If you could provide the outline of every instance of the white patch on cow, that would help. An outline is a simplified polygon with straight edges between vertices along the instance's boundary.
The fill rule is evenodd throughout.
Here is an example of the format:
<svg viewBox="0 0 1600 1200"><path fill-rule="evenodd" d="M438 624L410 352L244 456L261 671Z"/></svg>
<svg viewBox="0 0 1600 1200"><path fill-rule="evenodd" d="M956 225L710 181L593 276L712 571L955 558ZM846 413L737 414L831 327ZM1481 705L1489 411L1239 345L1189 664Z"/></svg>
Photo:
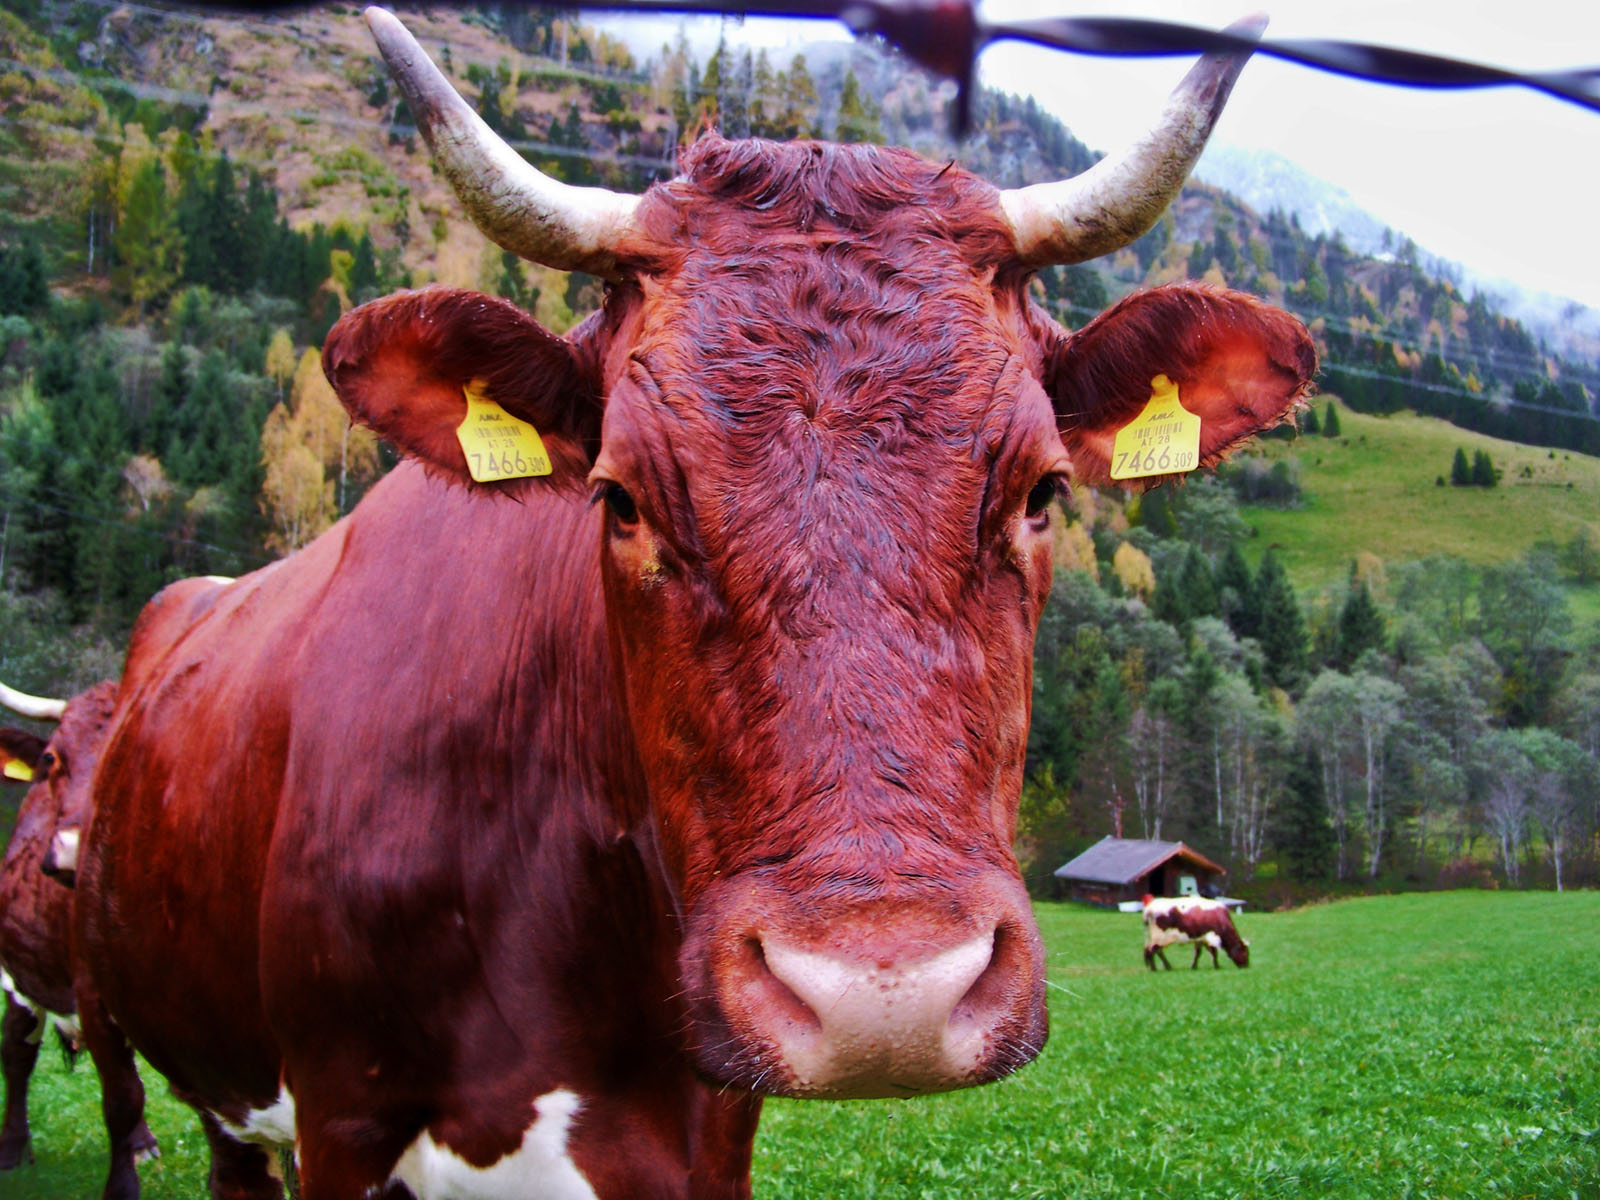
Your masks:
<svg viewBox="0 0 1600 1200"><path fill-rule="evenodd" d="M81 1045L81 1028L75 1015L65 1015L55 1013L27 997L19 990L14 979L4 968L0 968L0 992L13 1003L33 1016L37 1024L26 1040L35 1046L41 1042L47 1025L53 1024L74 1047Z"/></svg>
<svg viewBox="0 0 1600 1200"><path fill-rule="evenodd" d="M55 869L59 872L75 872L81 835L79 827L67 827L56 832L52 838L51 848L55 863Z"/></svg>
<svg viewBox="0 0 1600 1200"><path fill-rule="evenodd" d="M267 1108L249 1111L242 1122L233 1122L218 1114L213 1114L223 1130L237 1141L269 1147L292 1146L295 1141L295 1103L287 1088L281 1086L277 1102Z"/></svg>
<svg viewBox="0 0 1600 1200"><path fill-rule="evenodd" d="M538 1097L533 1103L535 1118L524 1134L521 1146L484 1169L472 1166L424 1131L401 1156L390 1178L404 1184L418 1200L596 1200L596 1193L566 1153L569 1127L581 1104L580 1096L565 1088Z"/></svg>

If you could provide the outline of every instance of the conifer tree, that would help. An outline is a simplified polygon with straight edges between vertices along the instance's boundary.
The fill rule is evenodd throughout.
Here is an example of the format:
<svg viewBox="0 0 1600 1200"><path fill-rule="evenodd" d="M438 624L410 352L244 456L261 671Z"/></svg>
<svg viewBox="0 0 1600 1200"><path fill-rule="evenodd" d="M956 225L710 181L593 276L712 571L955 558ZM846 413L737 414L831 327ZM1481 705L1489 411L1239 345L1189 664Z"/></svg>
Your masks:
<svg viewBox="0 0 1600 1200"><path fill-rule="evenodd" d="M1471 470L1463 447L1457 447L1453 457L1450 475L1450 482L1452 486L1460 487L1469 486L1472 482Z"/></svg>
<svg viewBox="0 0 1600 1200"><path fill-rule="evenodd" d="M177 415L184 403L189 389L188 361L181 342L175 338L166 343L160 362L160 371L154 391L149 412L138 441L138 447L160 458L167 457L176 427Z"/></svg>
<svg viewBox="0 0 1600 1200"><path fill-rule="evenodd" d="M1283 866L1288 877L1298 882L1308 882L1326 879L1332 863L1334 843L1319 756L1314 748L1306 747L1302 754L1292 759L1284 784L1283 796L1280 803L1275 842L1283 858Z"/></svg>
<svg viewBox="0 0 1600 1200"><path fill-rule="evenodd" d="M1176 533L1177 525L1172 510L1172 487L1162 486L1146 491L1139 499L1139 522L1158 537L1169 537Z"/></svg>
<svg viewBox="0 0 1600 1200"><path fill-rule="evenodd" d="M858 78L853 69L848 69L843 82L835 132L835 140L842 143L870 143L881 144L883 137L875 107L868 98L863 95Z"/></svg>
<svg viewBox="0 0 1600 1200"><path fill-rule="evenodd" d="M14 246L0 246L0 316L12 314L29 314L42 307L49 298L49 292L44 261L37 241L30 236Z"/></svg>
<svg viewBox="0 0 1600 1200"><path fill-rule="evenodd" d="M1335 644L1335 665L1339 670L1348 672L1367 650L1383 651L1386 638L1385 619L1373 599L1365 580L1352 580L1340 611Z"/></svg>
<svg viewBox="0 0 1600 1200"><path fill-rule="evenodd" d="M1490 488L1496 486L1498 479L1498 474L1494 467L1487 451L1478 450L1474 452L1471 474L1471 483L1475 486Z"/></svg>
<svg viewBox="0 0 1600 1200"><path fill-rule="evenodd" d="M364 232L354 251L348 275L350 297L353 302L358 304L371 299L379 293L379 274L374 247L369 233Z"/></svg>
<svg viewBox="0 0 1600 1200"><path fill-rule="evenodd" d="M752 82L748 104L749 134L754 137L771 138L777 136L775 113L779 106L777 82L766 50L764 46L757 54L754 62Z"/></svg>
<svg viewBox="0 0 1600 1200"><path fill-rule="evenodd" d="M1263 650L1265 678L1274 685L1291 692L1304 678L1307 653L1307 632L1303 615L1287 575L1270 548L1262 562L1256 581L1256 592L1260 613L1259 641Z"/></svg>
<svg viewBox="0 0 1600 1200"><path fill-rule="evenodd" d="M781 97L781 108L775 136L784 140L818 135L817 124L818 94L803 54L796 54L791 63L789 70L780 77Z"/></svg>
<svg viewBox="0 0 1600 1200"><path fill-rule="evenodd" d="M705 125L720 129L725 96L728 89L728 76L731 65L725 35L722 35L708 62L700 82L699 93L691 119L693 126Z"/></svg>
<svg viewBox="0 0 1600 1200"><path fill-rule="evenodd" d="M1310 435L1317 435L1320 431L1320 425L1315 408L1311 407L1307 409L1300 427L1303 434Z"/></svg>
<svg viewBox="0 0 1600 1200"><path fill-rule="evenodd" d="M1182 583L1182 570L1173 563L1158 574L1151 602L1151 611L1156 618L1180 629L1186 628L1193 615L1187 608L1185 592Z"/></svg>
<svg viewBox="0 0 1600 1200"><path fill-rule="evenodd" d="M166 297L178 281L182 263L182 238L166 193L165 175L160 159L152 155L143 159L133 170L121 207L120 221L114 239L117 263L111 278L119 293L141 312Z"/></svg>
<svg viewBox="0 0 1600 1200"><path fill-rule="evenodd" d="M1220 611L1215 580L1208 560L1197 546L1190 545L1184 560L1180 578L1180 586L1183 596L1183 606L1190 618L1218 615Z"/></svg>
<svg viewBox="0 0 1600 1200"><path fill-rule="evenodd" d="M1322 436L1329 438L1335 438L1341 436L1341 431L1336 407L1330 399L1322 425Z"/></svg>
<svg viewBox="0 0 1600 1200"><path fill-rule="evenodd" d="M1223 615L1236 637L1256 637L1259 626L1259 611L1252 579L1248 566L1236 544L1230 544L1224 554L1216 574L1216 583L1219 605Z"/></svg>

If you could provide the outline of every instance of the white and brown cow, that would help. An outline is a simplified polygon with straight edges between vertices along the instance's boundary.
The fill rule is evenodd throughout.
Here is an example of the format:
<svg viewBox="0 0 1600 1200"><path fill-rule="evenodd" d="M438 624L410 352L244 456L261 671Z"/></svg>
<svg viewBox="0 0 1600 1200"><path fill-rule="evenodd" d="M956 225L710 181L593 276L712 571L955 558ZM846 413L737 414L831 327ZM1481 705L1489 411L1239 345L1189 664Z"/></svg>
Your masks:
<svg viewBox="0 0 1600 1200"><path fill-rule="evenodd" d="M1172 968L1164 952L1165 946L1194 943L1195 951L1192 968L1197 968L1202 949L1210 949L1214 968L1220 966L1217 956L1218 948L1224 949L1233 962L1241 968L1249 966L1249 943L1240 936L1233 923L1228 907L1223 901L1195 896L1157 897L1147 894L1143 898L1143 918L1145 929L1144 957L1147 965L1153 972L1157 955L1168 970Z"/></svg>

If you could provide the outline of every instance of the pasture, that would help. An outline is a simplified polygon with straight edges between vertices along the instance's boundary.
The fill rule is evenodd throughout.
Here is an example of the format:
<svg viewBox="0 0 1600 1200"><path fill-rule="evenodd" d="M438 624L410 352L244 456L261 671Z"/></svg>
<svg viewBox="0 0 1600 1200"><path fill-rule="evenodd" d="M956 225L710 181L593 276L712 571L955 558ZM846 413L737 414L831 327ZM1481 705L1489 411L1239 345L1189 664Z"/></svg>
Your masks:
<svg viewBox="0 0 1600 1200"><path fill-rule="evenodd" d="M1365 898L1280 913L1243 913L1238 926L1252 944L1252 968L1189 971L1187 950L1169 951L1177 970L1152 975L1143 966L1138 918L1050 903L1037 907L1049 954L1053 1035L1040 1060L1000 1086L906 1102L769 1101L756 1146L755 1193L759 1198L1077 1198L1524 1197L1559 1199L1600 1195L1600 956L1595 953L1600 894L1455 892ZM0 1180L6 1200L87 1200L98 1195L104 1158L96 1090L86 1061L70 1076L45 1054L34 1082L36 1165ZM150 1199L203 1197L206 1161L198 1125L146 1072L164 1157L140 1170Z"/></svg>
<svg viewBox="0 0 1600 1200"><path fill-rule="evenodd" d="M1478 565L1516 560L1537 540L1564 543L1583 525L1600 541L1600 458L1501 441L1407 411L1385 416L1356 413L1339 403L1342 437L1333 440L1307 434L1291 441L1264 439L1254 449L1270 458L1292 457L1299 461L1305 503L1295 510L1246 505L1240 512L1258 535L1242 547L1253 566L1269 546L1276 548L1296 587L1304 591L1344 582L1354 557L1368 551L1391 563L1437 554L1456 555ZM1457 447L1467 452L1486 451L1503 476L1494 489L1438 487L1435 480L1448 474ZM1600 613L1600 587L1568 589L1575 613L1586 620ZM1326 415L1327 399L1315 399L1319 416Z"/></svg>

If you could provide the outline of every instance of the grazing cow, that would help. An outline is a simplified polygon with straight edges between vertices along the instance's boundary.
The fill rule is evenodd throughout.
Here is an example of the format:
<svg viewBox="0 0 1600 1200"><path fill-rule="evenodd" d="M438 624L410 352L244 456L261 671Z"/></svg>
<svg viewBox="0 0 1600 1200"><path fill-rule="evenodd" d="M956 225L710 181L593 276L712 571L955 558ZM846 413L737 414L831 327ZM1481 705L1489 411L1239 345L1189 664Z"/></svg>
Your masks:
<svg viewBox="0 0 1600 1200"><path fill-rule="evenodd" d="M71 952L73 886L78 845L92 808L91 782L114 707L118 684L104 681L68 701L30 697L0 684L0 702L23 716L59 722L48 742L18 730L0 730L0 747L26 766L33 782L23 801L0 871L0 976L8 1005L0 1032L0 1059L4 1064L6 1103L4 1126L0 1126L0 1170L31 1160L27 1107L28 1084L46 1024L54 1024L72 1054L87 1040L101 1082L103 1110L110 1144L110 1162L105 1193L107 1200L138 1196L137 1163L159 1155L158 1143L143 1120L144 1092L131 1052L111 1026L78 1022L79 1003L91 990ZM229 580L209 576L174 583L146 606L132 636L167 641L202 611Z"/></svg>
<svg viewBox="0 0 1600 1200"><path fill-rule="evenodd" d="M1114 250L1154 223L1190 167L1243 59L1202 62L1139 149L1076 180L1005 194L952 166L883 147L702 139L684 154L683 175L637 198L563 186L541 175L487 131L391 15L368 9L367 20L444 172L486 233L524 257L609 278L604 308L563 339L494 298L437 288L377 300L344 316L324 345L323 366L348 409L408 454L347 519L291 557L236 582L177 644L132 647L79 867L79 933L107 1012L201 1116L214 1152L213 1186L230 1196L278 1196L262 1146L295 1143L303 1200L367 1197L744 1197L761 1097L902 1097L993 1081L1033 1059L1047 1034L1042 947L1011 848L1028 725L1033 635L1051 582L1051 505L1068 481L1109 483L1118 433L1145 413L1158 375L1193 416L1194 442L1151 470L1208 465L1300 404L1316 363L1300 323L1246 295L1191 286L1135 294L1076 334L1056 326L1029 298L1032 269Z"/></svg>
<svg viewBox="0 0 1600 1200"><path fill-rule="evenodd" d="M1145 944L1144 955L1147 966L1154 972L1157 955L1168 970L1172 969L1164 951L1165 946L1194 943L1195 950L1192 968L1197 968L1202 949L1210 949L1214 968L1220 967L1216 951L1222 947L1237 967L1249 967L1249 943L1240 937L1234 925L1227 905L1223 901L1195 896L1159 898L1147 894L1143 898L1143 920L1145 928Z"/></svg>
<svg viewBox="0 0 1600 1200"><path fill-rule="evenodd" d="M47 742L20 730L0 730L0 740L11 762L22 764L33 781L24 798L0 870L0 984L5 994L5 1012L0 1024L0 1061L4 1069L5 1117L0 1129L0 1170L12 1169L33 1160L27 1106L29 1082L47 1026L54 1025L70 1056L79 1049L70 936L71 889L46 875L46 866L71 851L89 810L89 784L112 712L117 685L105 681L68 701L43 700L0 688L0 701L23 715L60 722ZM126 1169L158 1152L156 1141L143 1121L143 1089L131 1060L120 1070L113 1064L101 1078L112 1158L126 1160Z"/></svg>

